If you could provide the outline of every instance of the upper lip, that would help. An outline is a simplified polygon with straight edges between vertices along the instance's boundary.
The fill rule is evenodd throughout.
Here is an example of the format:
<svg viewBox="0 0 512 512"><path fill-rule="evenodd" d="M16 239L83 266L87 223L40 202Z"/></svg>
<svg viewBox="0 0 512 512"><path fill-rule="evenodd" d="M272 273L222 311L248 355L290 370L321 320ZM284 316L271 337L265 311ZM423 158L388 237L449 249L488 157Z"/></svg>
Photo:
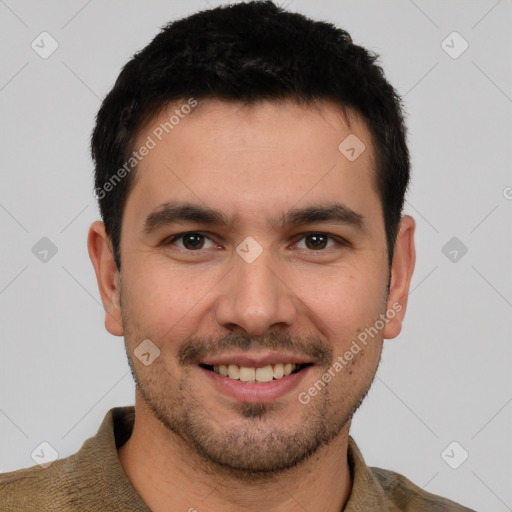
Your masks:
<svg viewBox="0 0 512 512"><path fill-rule="evenodd" d="M254 354L242 353L224 354L205 358L204 360L200 361L200 364L211 366L220 365L226 365L233 364L244 367L257 368L275 364L284 364L289 363L302 364L311 363L311 360L306 357L282 352L267 352L263 353L259 352Z"/></svg>

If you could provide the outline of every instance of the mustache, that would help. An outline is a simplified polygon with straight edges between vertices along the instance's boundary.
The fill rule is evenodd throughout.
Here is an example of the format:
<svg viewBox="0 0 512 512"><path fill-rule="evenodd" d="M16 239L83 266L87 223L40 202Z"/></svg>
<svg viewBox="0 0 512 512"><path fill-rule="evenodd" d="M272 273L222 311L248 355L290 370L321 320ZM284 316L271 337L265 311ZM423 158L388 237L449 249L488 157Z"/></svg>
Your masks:
<svg viewBox="0 0 512 512"><path fill-rule="evenodd" d="M240 332L235 332L224 336L203 338L193 337L184 342L178 353L179 366L196 365L206 358L219 355L233 350L252 351L258 352L266 349L274 351L284 351L300 357L306 357L313 363L326 366L332 365L334 354L332 347L319 338L311 336L305 337L293 336L289 333L283 332L271 332L263 336L253 336Z"/></svg>

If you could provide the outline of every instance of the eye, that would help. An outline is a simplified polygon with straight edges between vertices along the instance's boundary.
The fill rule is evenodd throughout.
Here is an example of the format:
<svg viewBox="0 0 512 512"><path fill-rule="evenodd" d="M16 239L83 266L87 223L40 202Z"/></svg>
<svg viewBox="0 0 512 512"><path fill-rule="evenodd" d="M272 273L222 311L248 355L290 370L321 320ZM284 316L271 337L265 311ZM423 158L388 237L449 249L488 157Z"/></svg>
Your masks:
<svg viewBox="0 0 512 512"><path fill-rule="evenodd" d="M211 245L208 247L217 247L209 238L206 234L199 232L187 232L175 235L167 239L163 243L163 245L177 245L174 243L181 240L182 246L178 245L179 248L190 251L197 251L201 249L208 248L206 244L208 240Z"/></svg>
<svg viewBox="0 0 512 512"><path fill-rule="evenodd" d="M312 232L304 235L300 240L305 240L304 247L297 246L301 249L316 251L320 251L331 247L337 243L342 243L340 241L336 242L336 238L332 236L325 233L317 232ZM332 245L328 245L330 241Z"/></svg>
<svg viewBox="0 0 512 512"><path fill-rule="evenodd" d="M204 232L186 232L171 236L164 241L161 245L168 246L175 245L181 249L190 252L199 252L203 249L213 248L218 247ZM295 245L300 249L319 252L337 245L349 245L344 240L329 234L320 232L311 232L303 235Z"/></svg>

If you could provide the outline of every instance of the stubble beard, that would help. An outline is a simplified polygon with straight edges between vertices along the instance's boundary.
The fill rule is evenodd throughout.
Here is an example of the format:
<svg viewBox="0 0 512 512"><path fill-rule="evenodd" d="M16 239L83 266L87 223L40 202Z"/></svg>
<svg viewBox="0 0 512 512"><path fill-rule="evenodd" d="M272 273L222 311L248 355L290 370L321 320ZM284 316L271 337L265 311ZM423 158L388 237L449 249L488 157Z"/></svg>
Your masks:
<svg viewBox="0 0 512 512"><path fill-rule="evenodd" d="M335 439L349 422L369 391L375 374L363 391L349 403L333 404L327 387L309 403L307 408L297 402L297 407L304 407L302 421L290 428L280 427L279 421L275 425L269 424L269 419L276 416L275 404L236 404L236 411L243 420L243 427L223 428L214 420L204 406L194 398L193 393L186 385L186 380L179 383L166 371L167 379L140 379L134 369L131 357L129 357L130 367L137 387L147 406L175 440L192 452L201 463L205 472L219 474L245 481L256 481L273 479L278 475L297 467ZM178 391L173 397L168 396L170 388ZM286 417L279 420L286 424Z"/></svg>

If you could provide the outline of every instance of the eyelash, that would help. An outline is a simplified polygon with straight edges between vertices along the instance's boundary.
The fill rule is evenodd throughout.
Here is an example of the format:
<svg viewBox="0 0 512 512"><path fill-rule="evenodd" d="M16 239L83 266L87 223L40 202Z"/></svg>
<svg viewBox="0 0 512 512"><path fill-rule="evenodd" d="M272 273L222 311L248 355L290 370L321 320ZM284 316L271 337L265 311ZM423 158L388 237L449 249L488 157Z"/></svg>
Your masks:
<svg viewBox="0 0 512 512"><path fill-rule="evenodd" d="M335 242L340 246L346 247L350 246L349 242L340 237L323 232L317 231L312 231L301 234L301 237L297 239L296 243L301 240L308 236L313 235L319 235L324 236L331 240ZM166 246L170 246L176 241L183 238L188 235L200 235L205 237L211 240L207 233L199 231L190 231L177 234L165 239L162 245ZM325 252L328 248L316 250L306 249L300 249L302 250L306 250L310 252ZM195 250L181 249L184 251L191 253L198 252L198 253L202 252L202 249Z"/></svg>

